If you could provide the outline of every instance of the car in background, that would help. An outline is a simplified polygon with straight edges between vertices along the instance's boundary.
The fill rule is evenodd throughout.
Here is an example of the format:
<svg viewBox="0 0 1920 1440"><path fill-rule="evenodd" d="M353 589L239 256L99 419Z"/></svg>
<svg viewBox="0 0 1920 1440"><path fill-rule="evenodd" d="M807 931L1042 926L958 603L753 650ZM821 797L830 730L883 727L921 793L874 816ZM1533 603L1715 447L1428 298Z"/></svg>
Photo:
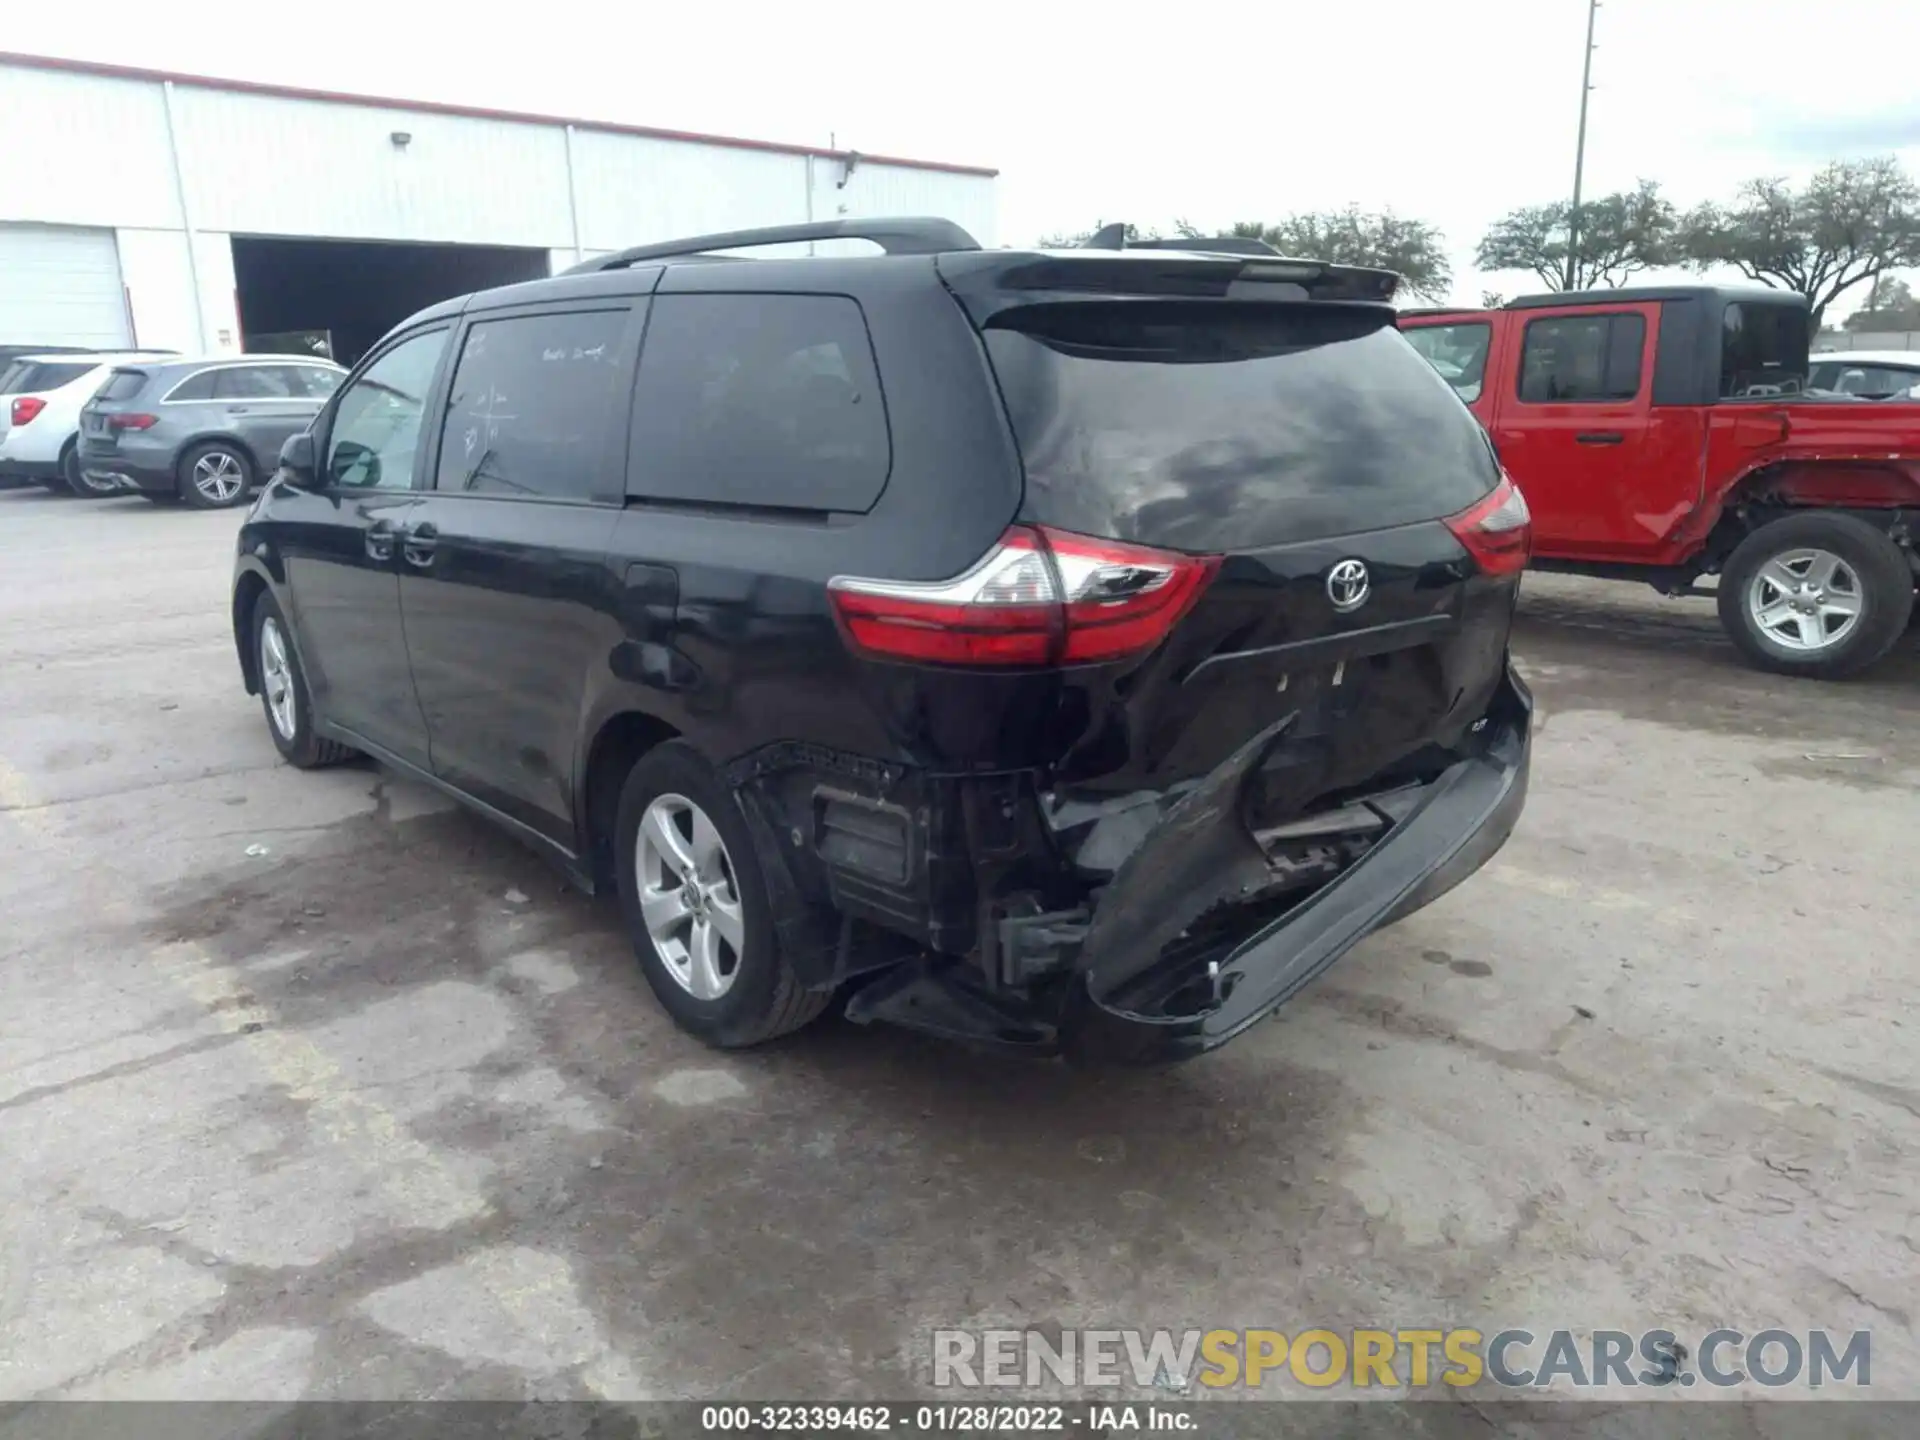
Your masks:
<svg viewBox="0 0 1920 1440"><path fill-rule="evenodd" d="M139 493L159 503L178 500L198 509L240 505L253 487L273 473L282 442L308 427L347 372L329 360L299 355L254 355L122 364L81 411L80 462L83 482L91 494Z"/></svg>
<svg viewBox="0 0 1920 1440"><path fill-rule="evenodd" d="M1807 383L1808 393L1847 395L1865 399L1920 399L1920 352L1880 351L1822 353L1811 357Z"/></svg>
<svg viewBox="0 0 1920 1440"><path fill-rule="evenodd" d="M1898 645L1915 610L1920 558L1913 531L1920 512L1920 404L1906 376L1872 376L1851 357L1808 355L1812 320L1806 298L1789 291L1696 285L1609 289L1518 297L1498 309L1401 311L1398 324L1415 351L1428 358L1488 433L1534 515L1532 568L1647 583L1664 594L1712 596L1727 634L1749 663L1780 674L1837 680L1867 670ZM1825 370L1835 385L1881 384L1887 398L1808 385Z"/></svg>
<svg viewBox="0 0 1920 1440"><path fill-rule="evenodd" d="M15 357L0 378L0 479L12 485L37 482L56 493L87 493L77 465L77 438L80 409L120 362L163 358L163 352L137 351L106 353L56 350Z"/></svg>
<svg viewBox="0 0 1920 1440"><path fill-rule="evenodd" d="M0 379L4 377L14 362L24 356L46 356L95 353L88 347L53 344L34 345L30 344L0 344ZM0 389L0 394L7 393L4 389Z"/></svg>

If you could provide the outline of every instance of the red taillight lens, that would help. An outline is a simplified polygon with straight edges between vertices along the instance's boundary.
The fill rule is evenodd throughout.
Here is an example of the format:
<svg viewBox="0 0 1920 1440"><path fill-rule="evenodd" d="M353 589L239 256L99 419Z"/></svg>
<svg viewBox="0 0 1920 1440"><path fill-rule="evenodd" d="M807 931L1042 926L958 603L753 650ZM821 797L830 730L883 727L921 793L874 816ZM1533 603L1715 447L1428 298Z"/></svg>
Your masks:
<svg viewBox="0 0 1920 1440"><path fill-rule="evenodd" d="M1475 505L1444 521L1486 574L1496 576L1519 573L1526 566L1531 550L1531 515L1523 496L1512 480L1503 474L1496 488Z"/></svg>
<svg viewBox="0 0 1920 1440"><path fill-rule="evenodd" d="M109 412L105 417L108 428L115 430L146 430L157 423L157 417L151 414L132 412Z"/></svg>
<svg viewBox="0 0 1920 1440"><path fill-rule="evenodd" d="M981 561L952 581L920 583L837 577L828 586L847 638L860 650L885 658L957 665L1025 667L1107 661L1143 652L1162 642L1217 570L1218 557L1197 557L1096 539L1041 527L1013 526Z"/></svg>
<svg viewBox="0 0 1920 1440"><path fill-rule="evenodd" d="M13 399L10 409L11 425L16 426L24 426L34 419L45 407L45 399L24 396Z"/></svg>

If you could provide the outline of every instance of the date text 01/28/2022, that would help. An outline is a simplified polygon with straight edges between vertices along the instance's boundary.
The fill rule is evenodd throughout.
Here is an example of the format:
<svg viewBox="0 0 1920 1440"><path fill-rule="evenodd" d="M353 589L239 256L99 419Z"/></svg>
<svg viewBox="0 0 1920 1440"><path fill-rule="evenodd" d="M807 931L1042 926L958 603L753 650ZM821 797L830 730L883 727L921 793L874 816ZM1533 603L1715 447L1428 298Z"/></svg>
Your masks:
<svg viewBox="0 0 1920 1440"><path fill-rule="evenodd" d="M928 1432L996 1434L1010 1432L1084 1432L1096 1435L1127 1430L1189 1432L1195 1428L1195 1417L1185 1409L1140 1404L1110 1403L1068 1407L1056 1404L959 1404L823 1404L723 1405L702 1407L700 1421L703 1432Z"/></svg>

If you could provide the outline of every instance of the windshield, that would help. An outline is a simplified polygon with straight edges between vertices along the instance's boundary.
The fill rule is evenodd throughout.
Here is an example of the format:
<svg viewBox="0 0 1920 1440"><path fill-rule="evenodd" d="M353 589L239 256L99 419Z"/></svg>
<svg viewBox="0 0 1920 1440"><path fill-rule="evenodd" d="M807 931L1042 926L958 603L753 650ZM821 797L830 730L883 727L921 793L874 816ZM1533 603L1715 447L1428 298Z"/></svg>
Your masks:
<svg viewBox="0 0 1920 1440"><path fill-rule="evenodd" d="M1759 398L1800 393L1806 387L1809 316L1803 306L1742 301L1728 304L1724 312L1721 362L1720 397L1728 399Z"/></svg>
<svg viewBox="0 0 1920 1440"><path fill-rule="evenodd" d="M1870 399L1907 398L1920 386L1920 359L1910 368L1843 359L1819 359L1809 368L1808 389L1813 392L1849 395Z"/></svg>
<svg viewBox="0 0 1920 1440"><path fill-rule="evenodd" d="M1387 318L1345 307L1130 302L1045 305L1010 312L986 332L987 346L1027 468L1027 513L1041 522L1084 533L1190 550L1237 550L1378 529L1451 515L1487 493L1498 477L1481 427Z"/></svg>

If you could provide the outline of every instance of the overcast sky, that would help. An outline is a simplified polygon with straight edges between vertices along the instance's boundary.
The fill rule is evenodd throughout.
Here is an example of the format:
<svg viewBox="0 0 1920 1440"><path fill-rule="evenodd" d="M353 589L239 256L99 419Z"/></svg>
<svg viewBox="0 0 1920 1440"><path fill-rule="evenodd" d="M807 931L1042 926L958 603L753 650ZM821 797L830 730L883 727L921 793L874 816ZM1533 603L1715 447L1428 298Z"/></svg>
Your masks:
<svg viewBox="0 0 1920 1440"><path fill-rule="evenodd" d="M1439 3L1174 3L1151 0L1068 5L1002 0L923 6L905 0L544 7L352 0L297 5L94 1L34 8L3 44L50 54L249 79L715 132L997 166L1001 244L1117 219L1165 227L1181 216L1205 227L1354 203L1427 219L1443 228L1455 259L1457 300L1531 288L1523 277L1476 275L1471 250L1488 220L1512 206L1565 196L1572 174L1586 0L1443 0ZM1920 172L1920 0L1607 0L1600 12L1586 164L1589 195L1655 178L1681 203L1719 195L1752 174L1803 175L1830 157L1895 153Z"/></svg>

